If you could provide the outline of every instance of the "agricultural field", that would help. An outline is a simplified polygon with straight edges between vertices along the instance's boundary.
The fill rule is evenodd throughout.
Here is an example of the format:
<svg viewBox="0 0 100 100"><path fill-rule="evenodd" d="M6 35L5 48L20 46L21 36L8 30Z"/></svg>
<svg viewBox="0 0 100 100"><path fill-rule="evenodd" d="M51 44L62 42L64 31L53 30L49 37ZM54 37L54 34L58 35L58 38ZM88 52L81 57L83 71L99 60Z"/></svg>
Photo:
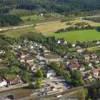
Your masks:
<svg viewBox="0 0 100 100"><path fill-rule="evenodd" d="M57 38L63 38L68 41L72 42L79 41L89 41L96 40L100 40L100 32L98 32L95 30L91 30L93 29L89 30L85 30L73 31L67 32L57 33L59 34L55 33L52 33L49 35L54 36Z"/></svg>

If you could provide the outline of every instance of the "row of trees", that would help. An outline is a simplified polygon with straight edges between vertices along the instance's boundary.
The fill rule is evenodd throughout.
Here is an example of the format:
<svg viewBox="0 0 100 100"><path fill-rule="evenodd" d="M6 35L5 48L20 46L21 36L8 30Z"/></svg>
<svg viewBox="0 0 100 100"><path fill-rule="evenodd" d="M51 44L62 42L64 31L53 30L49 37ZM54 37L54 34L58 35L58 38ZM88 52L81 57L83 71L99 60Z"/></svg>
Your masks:
<svg viewBox="0 0 100 100"><path fill-rule="evenodd" d="M20 17L13 15L0 15L0 24L1 28L3 26L8 26L12 25L10 26L17 25L23 21L20 19Z"/></svg>
<svg viewBox="0 0 100 100"><path fill-rule="evenodd" d="M82 76L80 72L80 71L77 70L73 71L67 71L64 67L63 68L61 64L59 67L59 65L53 62L54 63L49 64L49 67L55 70L56 74L57 74L63 77L66 81L68 83L72 84L74 86L79 86L84 84L84 80L83 82Z"/></svg>

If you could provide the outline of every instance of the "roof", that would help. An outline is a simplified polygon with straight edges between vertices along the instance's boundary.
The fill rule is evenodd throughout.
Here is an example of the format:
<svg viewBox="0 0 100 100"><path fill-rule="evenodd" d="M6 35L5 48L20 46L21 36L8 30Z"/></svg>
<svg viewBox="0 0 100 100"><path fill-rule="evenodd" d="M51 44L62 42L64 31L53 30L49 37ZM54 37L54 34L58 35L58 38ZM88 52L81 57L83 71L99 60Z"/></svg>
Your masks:
<svg viewBox="0 0 100 100"><path fill-rule="evenodd" d="M93 69L93 73L95 73L100 72L100 68L96 68L98 69Z"/></svg>

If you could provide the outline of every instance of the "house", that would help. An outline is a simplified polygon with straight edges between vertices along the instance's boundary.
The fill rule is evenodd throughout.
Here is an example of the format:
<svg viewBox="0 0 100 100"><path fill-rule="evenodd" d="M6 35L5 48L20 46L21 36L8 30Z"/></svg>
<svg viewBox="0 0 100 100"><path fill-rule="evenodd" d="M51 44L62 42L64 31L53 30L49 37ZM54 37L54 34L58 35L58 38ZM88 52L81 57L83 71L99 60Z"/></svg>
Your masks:
<svg viewBox="0 0 100 100"><path fill-rule="evenodd" d="M42 61L46 59L42 56L37 55L37 57L36 55L37 60Z"/></svg>
<svg viewBox="0 0 100 100"><path fill-rule="evenodd" d="M28 57L25 59L27 64L32 65L33 65L34 61L33 57Z"/></svg>
<svg viewBox="0 0 100 100"><path fill-rule="evenodd" d="M87 80L85 81L93 79L92 74L90 73L86 73L84 76L84 80Z"/></svg>
<svg viewBox="0 0 100 100"><path fill-rule="evenodd" d="M57 44L61 44L61 40L59 40L58 39Z"/></svg>
<svg viewBox="0 0 100 100"><path fill-rule="evenodd" d="M84 70L85 72L85 67L83 66L84 67L80 67L79 70L83 72Z"/></svg>
<svg viewBox="0 0 100 100"><path fill-rule="evenodd" d="M84 51L84 49L80 48L81 49L77 49L78 54L79 53L83 53Z"/></svg>
<svg viewBox="0 0 100 100"><path fill-rule="evenodd" d="M44 52L46 54L50 53L50 50L45 49Z"/></svg>
<svg viewBox="0 0 100 100"><path fill-rule="evenodd" d="M96 69L93 69L92 73L94 78L100 78L100 68Z"/></svg>
<svg viewBox="0 0 100 100"><path fill-rule="evenodd" d="M84 58L86 62L89 62L90 58L90 56L89 55L85 55Z"/></svg>
<svg viewBox="0 0 100 100"><path fill-rule="evenodd" d="M100 43L100 41L97 41L96 44L99 45Z"/></svg>
<svg viewBox="0 0 100 100"><path fill-rule="evenodd" d="M0 50L0 54L5 54L5 51L4 50Z"/></svg>
<svg viewBox="0 0 100 100"><path fill-rule="evenodd" d="M47 74L47 78L51 78L55 76L56 74L54 70L48 70Z"/></svg>
<svg viewBox="0 0 100 100"><path fill-rule="evenodd" d="M91 63L90 63L87 65L91 68L93 68L93 64Z"/></svg>
<svg viewBox="0 0 100 100"><path fill-rule="evenodd" d="M1 78L0 81L0 88L3 87L7 86L7 81L6 80Z"/></svg>
<svg viewBox="0 0 100 100"><path fill-rule="evenodd" d="M96 59L97 57L97 55L96 54L92 54L91 57L92 59Z"/></svg>
<svg viewBox="0 0 100 100"><path fill-rule="evenodd" d="M70 61L70 64L68 64L68 68L71 70L76 70L80 68L80 65L77 59Z"/></svg>
<svg viewBox="0 0 100 100"><path fill-rule="evenodd" d="M72 44L73 49L75 46L76 48L76 44Z"/></svg>
<svg viewBox="0 0 100 100"><path fill-rule="evenodd" d="M31 68L31 70L33 73L36 72L38 68L36 64L34 64Z"/></svg>
<svg viewBox="0 0 100 100"><path fill-rule="evenodd" d="M100 63L100 61L98 60L96 60L95 63L98 64Z"/></svg>

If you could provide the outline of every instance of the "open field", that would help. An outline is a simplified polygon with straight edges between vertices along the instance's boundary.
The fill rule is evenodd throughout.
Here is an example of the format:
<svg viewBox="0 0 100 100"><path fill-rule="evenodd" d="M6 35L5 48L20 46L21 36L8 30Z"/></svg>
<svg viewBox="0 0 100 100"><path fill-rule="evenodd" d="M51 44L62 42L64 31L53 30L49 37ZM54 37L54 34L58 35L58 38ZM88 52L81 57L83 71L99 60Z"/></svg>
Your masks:
<svg viewBox="0 0 100 100"><path fill-rule="evenodd" d="M79 41L87 41L96 40L100 40L100 32L98 32L95 30L81 30L79 31L73 31L67 32L57 33L59 34L55 33L51 33L48 35L53 36L55 36L57 38L63 38L68 41L72 42Z"/></svg>
<svg viewBox="0 0 100 100"><path fill-rule="evenodd" d="M10 30L8 30L6 31L0 32L0 35L2 35L2 34L7 36L17 38L24 34L31 32L34 32L34 26L31 26L29 27L17 29L12 30L14 29Z"/></svg>
<svg viewBox="0 0 100 100"><path fill-rule="evenodd" d="M43 35L48 36L55 36L57 38L63 38L69 41L74 42L79 40L80 41L98 40L100 40L100 32L98 32L95 30L81 30L77 31L63 32L58 34L54 33L56 31L60 29L63 29L68 27L76 23L83 22L89 23L92 26L100 26L100 23L97 23L92 21L84 20L80 17L81 18L76 18L72 20L66 21L62 21L59 19L60 20L55 20L49 21L51 20L47 21L49 20L40 23L39 21L35 26L36 27L32 26L24 28L17 29L0 32L0 34L3 34L7 36L14 37L15 37L15 38L27 33L32 32L41 32ZM31 15L28 15L30 16L26 16L22 17L25 22L30 24L30 22L33 23L35 19L36 21L39 20L44 20L44 18L40 16L34 15L35 16ZM72 24L67 24L67 23L71 23ZM31 18L32 22L30 20ZM29 23L28 21L29 19Z"/></svg>
<svg viewBox="0 0 100 100"><path fill-rule="evenodd" d="M66 24L66 23L70 22L72 26L73 25L76 23L83 22L85 22L92 26L97 27L95 26L100 26L100 23L97 23L92 21L84 20L81 18L76 18L76 19L66 22L61 22L60 20L58 21L45 22L40 24L37 24L35 28L35 29L37 32L41 32L43 35L48 36L55 36L57 38L63 38L68 41L72 42L79 41L87 41L96 40L100 40L100 32L97 32L97 31L93 29L87 30L69 31L71 32L63 32L56 34L58 33L55 33L57 30L66 28L70 26L70 25Z"/></svg>
<svg viewBox="0 0 100 100"><path fill-rule="evenodd" d="M44 33L54 32L62 28L66 28L67 26L66 27L66 22L56 21L51 21L42 23L36 25L35 30L38 32L42 32L40 33L46 34Z"/></svg>
<svg viewBox="0 0 100 100"><path fill-rule="evenodd" d="M21 18L25 24L34 24L44 22L53 21L60 20L64 18L64 16L59 14L53 13L54 14L51 13L47 13L49 14L43 15L39 14L41 15L37 14L30 14L32 15L21 16Z"/></svg>
<svg viewBox="0 0 100 100"><path fill-rule="evenodd" d="M44 34L44 35L48 35L48 33L54 32L60 29L63 29L73 25L80 22L85 22L92 26L97 27L95 26L100 26L100 23L92 22L94 21L84 20L80 18L76 18L76 19L69 21L62 22L61 20L55 21L50 21L41 23L36 25L35 30L38 32L40 32ZM67 23L72 23L68 25Z"/></svg>
<svg viewBox="0 0 100 100"><path fill-rule="evenodd" d="M21 18L24 22L24 24L34 24L38 22L44 21L46 19L44 17L36 15L30 15L28 16L22 16Z"/></svg>

